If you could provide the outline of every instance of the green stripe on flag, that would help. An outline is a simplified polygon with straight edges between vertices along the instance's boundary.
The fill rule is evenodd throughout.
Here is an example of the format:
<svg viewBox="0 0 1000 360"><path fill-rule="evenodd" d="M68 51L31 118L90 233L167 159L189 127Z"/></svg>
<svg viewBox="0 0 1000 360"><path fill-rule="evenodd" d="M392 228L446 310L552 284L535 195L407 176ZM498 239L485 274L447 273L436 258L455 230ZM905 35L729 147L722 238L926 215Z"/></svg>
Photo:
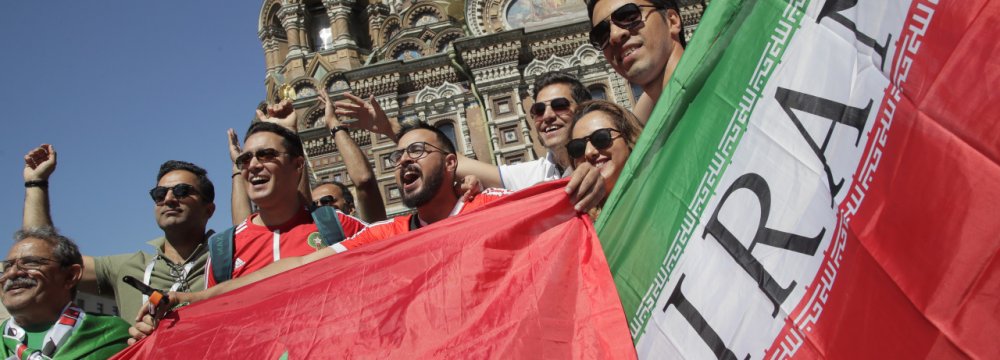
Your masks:
<svg viewBox="0 0 1000 360"><path fill-rule="evenodd" d="M616 283L634 340L638 340L644 331L648 320L687 243L694 233L708 201L715 193L719 178L731 161L731 157L745 131L746 120L760 98L762 91L799 24L808 1L792 2L777 0L717 0L712 2L662 96L606 204L596 227Z"/></svg>

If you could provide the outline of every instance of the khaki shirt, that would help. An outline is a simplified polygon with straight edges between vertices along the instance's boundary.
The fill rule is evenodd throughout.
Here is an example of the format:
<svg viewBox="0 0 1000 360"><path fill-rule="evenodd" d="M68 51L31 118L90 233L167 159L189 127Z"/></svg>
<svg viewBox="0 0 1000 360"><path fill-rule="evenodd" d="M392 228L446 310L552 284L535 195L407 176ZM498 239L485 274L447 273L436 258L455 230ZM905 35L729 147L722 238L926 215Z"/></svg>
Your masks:
<svg viewBox="0 0 1000 360"><path fill-rule="evenodd" d="M206 242L202 242L186 260L183 264L175 264L166 258L163 251L166 240L164 236L147 242L156 249L156 255L140 251L133 254L125 254L99 257L95 257L95 269L99 294L107 296L110 292L114 294L121 318L132 324L143 303L143 297L140 292L122 280L126 274L142 281L147 267L151 261L155 261L148 286L162 290L169 290L177 280L182 280L181 285L177 291L197 291L205 289L205 275L206 263L209 257ZM185 278L180 279L183 267L189 263L194 263L190 271ZM211 234L210 230L206 236L206 240Z"/></svg>

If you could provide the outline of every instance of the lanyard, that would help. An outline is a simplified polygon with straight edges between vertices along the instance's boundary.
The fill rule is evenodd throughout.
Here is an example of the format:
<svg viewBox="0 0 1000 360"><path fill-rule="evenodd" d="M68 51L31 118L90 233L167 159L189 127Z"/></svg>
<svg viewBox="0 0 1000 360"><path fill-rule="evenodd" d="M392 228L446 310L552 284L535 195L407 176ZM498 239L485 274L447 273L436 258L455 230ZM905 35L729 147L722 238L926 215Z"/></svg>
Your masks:
<svg viewBox="0 0 1000 360"><path fill-rule="evenodd" d="M85 313L71 302L64 309L59 319L46 334L44 340L42 349L38 350L28 348L26 344L27 338L26 333L20 326L16 324L13 318L9 319L3 331L3 337L5 345L13 343L16 344L14 355L9 359L25 359L29 360L44 359L48 359L55 353L57 348L65 343L69 336L82 321L86 317Z"/></svg>
<svg viewBox="0 0 1000 360"><path fill-rule="evenodd" d="M176 277L174 282L168 291L175 291L179 289L182 284L187 278L194 265L194 262L189 262L183 266L183 270L179 277ZM156 255L147 265L144 272L143 283L150 286L151 277L155 264L156 260L160 259L161 255ZM142 295L143 304L148 302L148 295Z"/></svg>
<svg viewBox="0 0 1000 360"><path fill-rule="evenodd" d="M273 230L273 261L276 262L281 259L280 252L280 230Z"/></svg>

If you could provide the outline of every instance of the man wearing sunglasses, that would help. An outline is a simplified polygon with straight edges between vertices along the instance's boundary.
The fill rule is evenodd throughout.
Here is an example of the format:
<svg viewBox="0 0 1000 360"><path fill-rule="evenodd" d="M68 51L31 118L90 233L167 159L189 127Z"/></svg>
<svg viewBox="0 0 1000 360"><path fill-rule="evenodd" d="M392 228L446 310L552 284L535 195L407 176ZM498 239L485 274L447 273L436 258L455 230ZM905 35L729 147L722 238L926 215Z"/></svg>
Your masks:
<svg viewBox="0 0 1000 360"><path fill-rule="evenodd" d="M673 0L586 0L588 12L592 25L590 41L597 49L602 50L607 61L616 71L630 82L642 86L643 92L632 112L645 124L684 51L685 42L681 34L682 26L677 3Z"/></svg>
<svg viewBox="0 0 1000 360"><path fill-rule="evenodd" d="M100 294L113 294L121 316L124 320L132 322L146 298L121 279L128 274L155 288L183 291L205 288L205 269L208 256L205 242L212 232L206 232L207 222L214 212L214 186L203 168L187 162L171 160L162 164L157 175L157 184L149 193L153 203L154 217L164 236L148 242L155 249L155 253L139 252L129 254L95 257L84 256L82 277L79 284L83 290ZM49 211L48 180L56 167L56 153L52 145L42 145L25 155L24 175L26 190L23 224L23 228L48 227L53 226Z"/></svg>
<svg viewBox="0 0 1000 360"><path fill-rule="evenodd" d="M300 186L304 180L305 162L304 151L300 140L294 131L276 122L263 121L252 124L246 135L242 153L235 159L235 165L246 182L246 193L257 206L259 210L233 229L231 257L225 257L231 264L215 264L218 255L214 254L209 265L208 286L212 287L224 281L247 275L285 257L303 256L325 247L318 228L309 210L311 204L300 195ZM364 221L337 211L337 219L346 237L352 236L366 226ZM215 275L214 267L232 269L221 277ZM286 117L292 117L294 122L294 112L284 111Z"/></svg>
<svg viewBox="0 0 1000 360"><path fill-rule="evenodd" d="M354 199L349 189L345 184L335 181L324 182L312 188L311 192L314 206L331 206L349 215L355 215Z"/></svg>

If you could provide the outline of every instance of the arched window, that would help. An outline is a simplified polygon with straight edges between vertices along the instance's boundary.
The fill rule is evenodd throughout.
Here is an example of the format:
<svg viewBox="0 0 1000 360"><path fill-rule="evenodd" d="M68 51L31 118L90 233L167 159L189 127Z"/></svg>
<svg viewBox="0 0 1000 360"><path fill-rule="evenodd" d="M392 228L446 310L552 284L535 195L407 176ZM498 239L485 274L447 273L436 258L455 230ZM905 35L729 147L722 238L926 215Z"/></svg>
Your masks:
<svg viewBox="0 0 1000 360"><path fill-rule="evenodd" d="M445 122L438 125L437 124L437 128L443 132L448 138L458 152L458 143L456 139L455 128L453 123L449 122Z"/></svg>
<svg viewBox="0 0 1000 360"><path fill-rule="evenodd" d="M330 20L322 3L315 3L308 6L308 22L307 26L311 47L314 52L326 50L332 48L333 40L333 33L332 35Z"/></svg>
<svg viewBox="0 0 1000 360"><path fill-rule="evenodd" d="M588 89L593 99L599 99L606 100L607 96L605 87L601 85L591 85Z"/></svg>

